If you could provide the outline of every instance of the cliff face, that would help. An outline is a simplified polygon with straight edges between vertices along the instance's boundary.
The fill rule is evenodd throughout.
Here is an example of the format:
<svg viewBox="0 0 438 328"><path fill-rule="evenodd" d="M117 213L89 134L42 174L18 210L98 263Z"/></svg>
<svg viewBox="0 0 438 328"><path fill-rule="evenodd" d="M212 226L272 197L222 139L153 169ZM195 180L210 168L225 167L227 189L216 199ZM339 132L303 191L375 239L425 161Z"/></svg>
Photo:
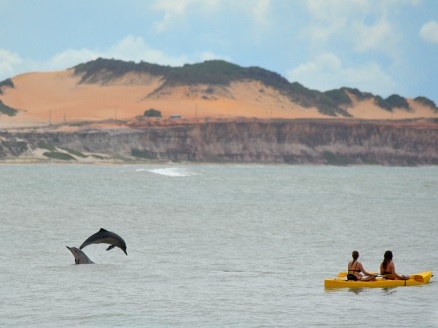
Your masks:
<svg viewBox="0 0 438 328"><path fill-rule="evenodd" d="M216 122L197 124L189 124L166 127L133 127L128 129L110 130L86 130L73 133L10 133L6 132L0 133L0 159L29 156L29 152L47 145L82 153L105 154L111 158L206 162L272 163L349 165L354 164L406 165L438 165L438 124L433 122L417 123L401 122L397 123L342 121L283 120L275 121Z"/></svg>

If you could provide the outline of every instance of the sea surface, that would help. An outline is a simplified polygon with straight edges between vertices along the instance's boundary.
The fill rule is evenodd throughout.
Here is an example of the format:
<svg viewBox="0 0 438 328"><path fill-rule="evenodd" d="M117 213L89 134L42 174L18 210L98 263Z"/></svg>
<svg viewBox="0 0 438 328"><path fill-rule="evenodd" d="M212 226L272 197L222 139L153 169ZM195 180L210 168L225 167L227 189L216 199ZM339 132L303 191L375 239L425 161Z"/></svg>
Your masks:
<svg viewBox="0 0 438 328"><path fill-rule="evenodd" d="M345 270L353 250L358 250L365 270L377 271L386 250L393 250L396 270L400 275L426 271L438 272L438 167L403 167L359 166L350 167L259 165L186 165L182 164L140 165L60 165L2 164L0 170L0 327L354 327L438 327L438 276L428 285L387 289L324 289L324 278L332 277ZM83 249L95 264L77 265L66 246L77 246L101 228L115 232L126 240L128 257L118 247L107 252L104 244L87 246Z"/></svg>

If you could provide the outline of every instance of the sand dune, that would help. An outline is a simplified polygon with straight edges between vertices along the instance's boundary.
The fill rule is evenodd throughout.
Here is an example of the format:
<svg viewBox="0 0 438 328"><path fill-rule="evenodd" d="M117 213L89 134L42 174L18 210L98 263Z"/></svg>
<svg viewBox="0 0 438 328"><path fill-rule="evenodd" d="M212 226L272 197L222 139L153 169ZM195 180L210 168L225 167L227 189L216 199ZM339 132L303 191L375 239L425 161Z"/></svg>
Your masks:
<svg viewBox="0 0 438 328"><path fill-rule="evenodd" d="M122 78L104 85L92 84L79 84L80 76L75 76L72 69L60 72L28 73L12 78L15 88L4 87L0 100L6 105L20 111L13 118L0 114L0 127L33 126L84 121L119 120L132 120L143 114L145 110L152 108L159 110L164 118L177 114L185 119L246 118L285 118L289 119L306 118L332 118L318 112L316 108L304 108L294 103L278 92L257 82L236 82L227 87L201 85L195 86L184 86L158 89L163 82L160 78L145 74L127 74ZM438 117L438 113L409 99L408 101L412 111L396 109L391 113L376 106L372 100L357 102L347 111L356 119L402 119Z"/></svg>

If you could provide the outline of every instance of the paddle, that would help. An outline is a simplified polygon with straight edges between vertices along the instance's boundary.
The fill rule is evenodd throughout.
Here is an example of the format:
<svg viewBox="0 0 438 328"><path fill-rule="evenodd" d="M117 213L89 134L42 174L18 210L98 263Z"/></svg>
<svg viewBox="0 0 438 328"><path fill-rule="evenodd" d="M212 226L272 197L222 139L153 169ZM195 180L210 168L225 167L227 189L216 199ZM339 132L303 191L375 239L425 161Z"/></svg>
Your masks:
<svg viewBox="0 0 438 328"><path fill-rule="evenodd" d="M409 279L412 279L418 282L424 282L424 280L423 276L419 275L411 275L410 274ZM340 277L345 277L347 276L347 272L339 272L337 276ZM375 276L380 277L385 277L382 275L378 275L378 274ZM370 272L370 273L375 274L377 273Z"/></svg>
<svg viewBox="0 0 438 328"><path fill-rule="evenodd" d="M339 272L337 276L338 277L345 277L347 276L347 272ZM370 272L371 274L379 276L380 275L376 275L378 274L374 272Z"/></svg>

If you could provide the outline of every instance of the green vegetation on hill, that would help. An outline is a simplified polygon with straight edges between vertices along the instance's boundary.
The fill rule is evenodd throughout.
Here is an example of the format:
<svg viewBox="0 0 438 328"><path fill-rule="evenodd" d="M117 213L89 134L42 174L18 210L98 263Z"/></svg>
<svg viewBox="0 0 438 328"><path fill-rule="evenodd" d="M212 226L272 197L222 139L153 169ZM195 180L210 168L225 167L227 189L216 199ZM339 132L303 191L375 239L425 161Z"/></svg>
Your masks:
<svg viewBox="0 0 438 328"><path fill-rule="evenodd" d="M52 159L69 161L70 160L76 160L75 158L67 153L59 152L55 151L53 152L44 152L43 155L47 157Z"/></svg>
<svg viewBox="0 0 438 328"><path fill-rule="evenodd" d="M414 102L415 101L423 105L430 107L432 110L437 111L438 111L438 109L435 103L431 100L425 97L421 96L414 98Z"/></svg>
<svg viewBox="0 0 438 328"><path fill-rule="evenodd" d="M349 106L347 105L352 105L352 101L346 92L342 89L333 89L335 90L330 90L323 93L335 102L333 103L340 105L344 105Z"/></svg>
<svg viewBox="0 0 438 328"><path fill-rule="evenodd" d="M87 158L88 156L83 154L83 153L80 152L73 149L67 148L62 148L60 149L64 150L70 154L75 156L78 157L83 158Z"/></svg>
<svg viewBox="0 0 438 328"><path fill-rule="evenodd" d="M7 79L1 82L0 83L0 95L3 94L2 87L7 87L14 88L14 85L11 79Z"/></svg>
<svg viewBox="0 0 438 328"><path fill-rule="evenodd" d="M14 116L17 112L17 110L10 107L6 105L0 100L0 114L5 114L9 116Z"/></svg>
<svg viewBox="0 0 438 328"><path fill-rule="evenodd" d="M56 147L50 144L44 143L39 143L38 146L40 148L50 150L48 151L52 152L56 151Z"/></svg>
<svg viewBox="0 0 438 328"><path fill-rule="evenodd" d="M0 115L3 114L10 116L12 116L16 115L17 111L17 110L6 105L0 100ZM4 94L3 93L2 87L7 87L14 88L14 85L11 79L7 79L1 82L0 83L0 95Z"/></svg>
<svg viewBox="0 0 438 328"><path fill-rule="evenodd" d="M43 155L51 159L64 160L68 161L69 160L77 160L74 156L82 158L87 158L88 156L84 154L73 149L67 148L60 148L60 152L54 145L45 143L39 143L38 146L40 148L48 150L48 151L43 153Z"/></svg>
<svg viewBox="0 0 438 328"><path fill-rule="evenodd" d="M120 77L129 72L147 73L159 76L165 76L168 71L172 69L171 67L141 62L137 64L131 61L127 62L119 60L98 58L99 59L82 64L74 66L75 74L84 74L80 82L83 83L100 83L104 84Z"/></svg>
<svg viewBox="0 0 438 328"><path fill-rule="evenodd" d="M356 88L352 88L342 87L341 90L343 90L355 96L358 101L363 101L365 100L375 98L373 97L375 96L370 93L366 92L362 92Z"/></svg>
<svg viewBox="0 0 438 328"><path fill-rule="evenodd" d="M381 96L376 96L374 100L375 104L380 107L386 110L391 111L392 111L392 109L385 101Z"/></svg>
<svg viewBox="0 0 438 328"><path fill-rule="evenodd" d="M303 107L317 107L321 113L333 116L350 116L344 107L349 106L348 95L342 90L335 90L324 93L306 88L297 82L291 83L285 78L278 74L259 67L243 67L221 60L212 60L194 64L187 64L181 67L164 66L142 62L138 63L99 58L93 61L75 66L75 74L82 74L81 83L99 83L104 84L121 77L129 72L144 73L163 77L163 83L160 89L169 86L204 84L213 85L227 85L235 81L258 81L277 90L290 99Z"/></svg>
<svg viewBox="0 0 438 328"><path fill-rule="evenodd" d="M395 108L400 108L408 110L410 110L409 104L408 103L406 99L398 95L393 94L385 99L384 99L380 96L376 96L375 99L375 103L380 107L386 110L391 111Z"/></svg>
<svg viewBox="0 0 438 328"><path fill-rule="evenodd" d="M187 64L181 67L176 67L170 70L166 76L166 81L165 85L171 85L169 86L188 84L186 85L202 84L227 85L232 81L245 79L245 75L247 74L242 67L219 60L215 60L197 64Z"/></svg>
<svg viewBox="0 0 438 328"><path fill-rule="evenodd" d="M309 89L297 82L291 83L285 78L278 74L259 67L244 67L221 60L211 60L195 64L187 64L181 67L164 66L143 62L137 63L111 59L99 58L93 61L75 66L75 74L82 74L81 83L99 83L104 84L121 77L129 72L144 73L162 77L163 83L159 89L171 86L205 84L226 86L235 81L258 81L269 87L275 89L295 103L306 108L315 107L323 114L333 116L341 115L347 117L351 116L347 110L353 104L349 95L353 95L357 100L361 101L374 98L371 93L363 93L357 89L349 88L342 88L323 92ZM397 95L393 95L385 99L377 95L374 102L382 108L390 111L394 108L401 108L410 109L406 99Z"/></svg>

